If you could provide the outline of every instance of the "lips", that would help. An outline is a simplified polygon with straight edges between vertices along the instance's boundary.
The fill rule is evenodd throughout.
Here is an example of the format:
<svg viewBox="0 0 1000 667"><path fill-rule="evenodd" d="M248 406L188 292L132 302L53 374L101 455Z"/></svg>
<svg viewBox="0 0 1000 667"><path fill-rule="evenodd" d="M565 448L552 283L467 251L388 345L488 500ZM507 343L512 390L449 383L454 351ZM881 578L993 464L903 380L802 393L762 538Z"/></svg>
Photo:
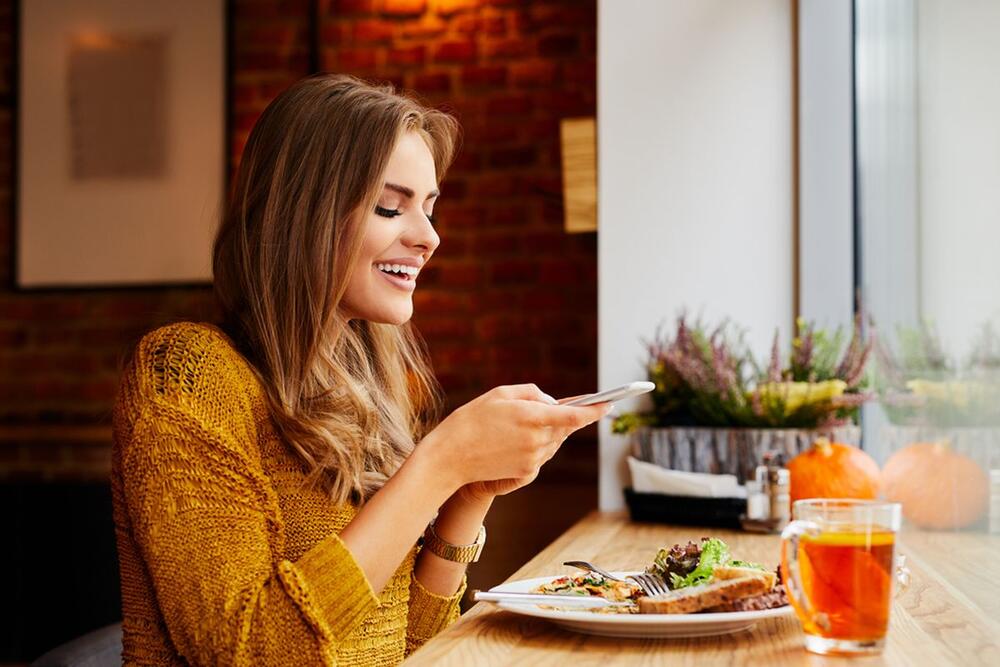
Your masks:
<svg viewBox="0 0 1000 667"><path fill-rule="evenodd" d="M411 292L415 289L416 283L415 275L411 275L407 273L395 273L390 271L380 270L377 265L372 268L380 277L396 288L407 292Z"/></svg>

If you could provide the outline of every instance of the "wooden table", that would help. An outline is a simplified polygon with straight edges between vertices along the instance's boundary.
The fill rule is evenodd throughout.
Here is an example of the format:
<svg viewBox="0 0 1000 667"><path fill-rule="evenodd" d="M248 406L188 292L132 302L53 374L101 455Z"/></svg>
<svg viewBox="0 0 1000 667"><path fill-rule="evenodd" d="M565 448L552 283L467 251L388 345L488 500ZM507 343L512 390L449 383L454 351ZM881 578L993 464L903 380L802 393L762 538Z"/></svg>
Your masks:
<svg viewBox="0 0 1000 667"><path fill-rule="evenodd" d="M424 646L406 661L405 666L495 666L550 665L560 667L583 667L589 665L746 665L750 667L844 665L946 666L1000 665L1000 536L965 533L904 533L899 542L912 571L912 585L895 600L886 649L881 656L853 659L820 657L805 652L798 620L793 616L762 621L749 631L727 636L691 639L616 639L572 633L542 620L512 614L480 602L452 626ZM779 555L778 537L720 530L631 523L623 513L593 513L580 521L514 574L511 580L569 572L561 563L570 559L586 559L613 569L643 569L660 546L711 535L723 538L740 558L776 565Z"/></svg>

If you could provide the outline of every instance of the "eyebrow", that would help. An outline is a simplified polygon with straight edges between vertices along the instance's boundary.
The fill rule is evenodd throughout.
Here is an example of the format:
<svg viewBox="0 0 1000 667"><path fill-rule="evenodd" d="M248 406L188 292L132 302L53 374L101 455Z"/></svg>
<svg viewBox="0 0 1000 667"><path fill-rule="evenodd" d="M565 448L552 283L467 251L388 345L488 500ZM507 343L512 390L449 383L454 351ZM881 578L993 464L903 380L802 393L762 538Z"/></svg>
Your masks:
<svg viewBox="0 0 1000 667"><path fill-rule="evenodd" d="M409 198L413 198L415 194L412 189L402 185L386 182L384 185L385 188L401 194ZM434 198L440 195L440 191L436 189L429 193L426 199Z"/></svg>

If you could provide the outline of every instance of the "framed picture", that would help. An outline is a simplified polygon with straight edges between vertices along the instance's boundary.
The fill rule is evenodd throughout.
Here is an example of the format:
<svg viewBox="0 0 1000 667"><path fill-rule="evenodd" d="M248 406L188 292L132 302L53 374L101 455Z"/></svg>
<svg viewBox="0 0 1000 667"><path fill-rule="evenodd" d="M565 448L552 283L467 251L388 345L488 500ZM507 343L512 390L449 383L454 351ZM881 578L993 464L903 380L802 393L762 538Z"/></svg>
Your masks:
<svg viewBox="0 0 1000 667"><path fill-rule="evenodd" d="M172 0L166 3L125 0L23 0L19 7L17 162L15 272L18 288L83 287L203 283L211 280L211 242L223 206L226 162L226 9L224 0Z"/></svg>

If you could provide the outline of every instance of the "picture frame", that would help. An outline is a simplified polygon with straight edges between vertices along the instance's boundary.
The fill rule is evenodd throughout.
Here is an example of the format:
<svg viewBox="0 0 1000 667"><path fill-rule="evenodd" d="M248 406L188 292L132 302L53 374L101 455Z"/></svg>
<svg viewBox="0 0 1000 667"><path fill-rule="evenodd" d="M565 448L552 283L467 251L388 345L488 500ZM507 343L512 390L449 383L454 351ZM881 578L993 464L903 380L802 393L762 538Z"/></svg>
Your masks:
<svg viewBox="0 0 1000 667"><path fill-rule="evenodd" d="M13 276L18 290L208 284L211 280L211 245L224 202L227 177L229 4L224 0L178 0L167 3L138 3L121 0L30 0L17 6L15 164Z"/></svg>

